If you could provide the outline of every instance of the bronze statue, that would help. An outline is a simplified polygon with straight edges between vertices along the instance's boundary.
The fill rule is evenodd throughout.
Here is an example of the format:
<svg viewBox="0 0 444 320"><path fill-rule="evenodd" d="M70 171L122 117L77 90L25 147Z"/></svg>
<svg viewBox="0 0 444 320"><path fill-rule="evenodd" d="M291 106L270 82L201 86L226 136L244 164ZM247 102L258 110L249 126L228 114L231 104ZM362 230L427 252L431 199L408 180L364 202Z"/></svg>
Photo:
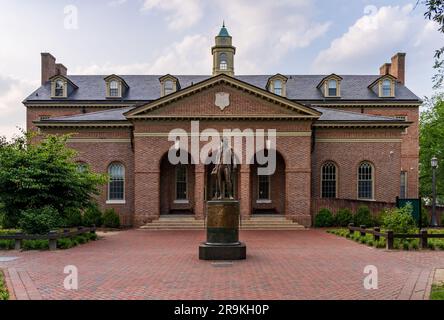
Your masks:
<svg viewBox="0 0 444 320"><path fill-rule="evenodd" d="M216 188L215 199L221 200L225 198L223 191L225 190L228 195L228 199L234 199L233 190L233 182L232 175L236 168L237 167L235 159L233 150L228 144L228 140L224 138L221 142L217 152L216 159L216 164L214 168L211 173L212 175L216 175Z"/></svg>

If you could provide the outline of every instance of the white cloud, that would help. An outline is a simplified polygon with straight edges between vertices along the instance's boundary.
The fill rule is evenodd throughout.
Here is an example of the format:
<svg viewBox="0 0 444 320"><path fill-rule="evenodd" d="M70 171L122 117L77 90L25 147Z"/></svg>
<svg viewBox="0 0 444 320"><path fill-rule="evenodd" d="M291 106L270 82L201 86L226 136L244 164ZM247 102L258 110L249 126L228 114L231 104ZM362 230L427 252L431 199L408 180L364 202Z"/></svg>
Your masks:
<svg viewBox="0 0 444 320"><path fill-rule="evenodd" d="M168 13L166 17L168 24L169 28L176 30L187 28L192 26L200 20L203 16L203 3L199 0L166 0L145 0L142 7L142 11L152 11L156 10L165 11Z"/></svg>
<svg viewBox="0 0 444 320"><path fill-rule="evenodd" d="M379 66L386 62L390 62L390 57L397 52L407 52L406 82L408 86L419 95L431 93L431 78L433 74L433 56L434 50L443 40L442 34L437 32L437 25L433 22L425 20L421 12L414 10L413 4L403 6L383 6L378 9L374 7L366 7L362 16L341 36L333 40L328 48L320 52L314 61L312 68L314 72L323 73L352 73L356 74L363 73L375 74L379 73Z"/></svg>
<svg viewBox="0 0 444 320"><path fill-rule="evenodd" d="M9 76L4 76L0 75L0 114L2 115L0 118L0 135L10 138L15 134L19 133L18 127L26 129L26 111L24 105L20 102L37 87L38 83L21 79L14 78Z"/></svg>
<svg viewBox="0 0 444 320"><path fill-rule="evenodd" d="M211 70L211 59L210 48L211 46L209 38L199 35L186 36L179 42L174 43L165 49L161 55L151 63L121 64L114 64L109 62L102 64L94 64L87 66L79 67L74 70L73 74L102 74L104 75L113 73L122 75L127 74L158 74L160 75L169 73L174 74L209 74Z"/></svg>
<svg viewBox="0 0 444 320"><path fill-rule="evenodd" d="M377 55L385 55L394 53L407 47L409 42L422 31L427 23L422 16L412 15L413 6L411 4L404 6L388 6L382 7L378 10L366 8L364 12L368 13L360 18L340 37L331 42L330 47L320 52L314 62L314 70L322 72L333 72L332 67L336 70L340 69L344 72L356 72L356 66L362 66L363 62ZM385 61L381 60L381 64Z"/></svg>
<svg viewBox="0 0 444 320"><path fill-rule="evenodd" d="M227 5L225 1L220 0L218 4L222 15L230 18L226 21L229 31L233 32L234 45L238 44L238 51L236 56L237 73L253 73L276 72L273 66L282 61L285 56L294 50L308 47L315 40L321 37L329 30L330 22L319 22L313 21L312 17L314 10L312 2L307 0L291 0L262 1L254 0L234 1Z"/></svg>

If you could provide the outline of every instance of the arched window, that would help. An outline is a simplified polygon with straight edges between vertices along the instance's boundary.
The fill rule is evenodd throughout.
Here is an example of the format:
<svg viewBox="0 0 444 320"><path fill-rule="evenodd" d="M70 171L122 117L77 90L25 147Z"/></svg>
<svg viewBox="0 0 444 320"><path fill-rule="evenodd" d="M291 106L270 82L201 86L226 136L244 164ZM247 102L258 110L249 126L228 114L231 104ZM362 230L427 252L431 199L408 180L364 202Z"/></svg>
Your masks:
<svg viewBox="0 0 444 320"><path fill-rule="evenodd" d="M112 80L109 85L109 90L110 97L119 97L119 84L116 80Z"/></svg>
<svg viewBox="0 0 444 320"><path fill-rule="evenodd" d="M180 164L176 166L176 200L186 200L188 199L187 192L187 166L185 165Z"/></svg>
<svg viewBox="0 0 444 320"><path fill-rule="evenodd" d="M65 93L65 85L63 80L56 80L55 85L55 91L54 93L56 97L64 97Z"/></svg>
<svg viewBox="0 0 444 320"><path fill-rule="evenodd" d="M274 93L281 96L282 94L282 81L280 80L275 80L273 85L274 89Z"/></svg>
<svg viewBox="0 0 444 320"><path fill-rule="evenodd" d="M333 97L337 96L337 81L332 79L328 81L328 95Z"/></svg>
<svg viewBox="0 0 444 320"><path fill-rule="evenodd" d="M220 70L227 70L228 68L227 54L225 53L221 53L220 56Z"/></svg>
<svg viewBox="0 0 444 320"><path fill-rule="evenodd" d="M373 186L373 178L374 172L373 166L371 163L367 162L363 162L359 165L358 174L358 198L361 199L373 199L374 195Z"/></svg>
<svg viewBox="0 0 444 320"><path fill-rule="evenodd" d="M321 197L324 198L336 198L337 196L337 170L336 165L332 162L327 162L322 166L321 171Z"/></svg>
<svg viewBox="0 0 444 320"><path fill-rule="evenodd" d="M388 79L384 79L382 83L382 96L384 97L388 97L392 96L392 91L391 89L392 81Z"/></svg>
<svg viewBox="0 0 444 320"><path fill-rule="evenodd" d="M88 166L86 163L82 162L77 162L77 169L76 167L77 171L77 172L82 173L83 173L87 170Z"/></svg>
<svg viewBox="0 0 444 320"><path fill-rule="evenodd" d="M121 201L125 200L124 193L125 168L122 164L118 163L112 163L108 169L109 178L108 189L108 200L113 201Z"/></svg>
<svg viewBox="0 0 444 320"><path fill-rule="evenodd" d="M166 80L164 84L164 91L165 95L167 95L173 93L175 91L174 88L174 84L172 80Z"/></svg>

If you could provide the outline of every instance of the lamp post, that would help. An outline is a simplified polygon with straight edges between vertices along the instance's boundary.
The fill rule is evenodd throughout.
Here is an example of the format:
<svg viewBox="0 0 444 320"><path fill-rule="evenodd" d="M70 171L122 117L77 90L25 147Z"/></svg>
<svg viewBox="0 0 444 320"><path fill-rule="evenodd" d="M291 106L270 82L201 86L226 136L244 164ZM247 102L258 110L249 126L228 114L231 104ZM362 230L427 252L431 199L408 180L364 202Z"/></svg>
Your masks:
<svg viewBox="0 0 444 320"><path fill-rule="evenodd" d="M433 195L432 210L432 216L431 223L432 227L437 227L438 225L436 215L436 169L438 166L438 160L435 156L431 159L432 175L432 191Z"/></svg>

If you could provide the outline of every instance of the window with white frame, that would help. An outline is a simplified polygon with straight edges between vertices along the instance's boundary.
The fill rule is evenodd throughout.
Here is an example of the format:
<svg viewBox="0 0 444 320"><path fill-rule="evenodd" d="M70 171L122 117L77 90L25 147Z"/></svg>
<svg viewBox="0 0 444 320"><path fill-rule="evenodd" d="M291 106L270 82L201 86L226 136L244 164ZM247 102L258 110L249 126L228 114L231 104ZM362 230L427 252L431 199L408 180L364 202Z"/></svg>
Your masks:
<svg viewBox="0 0 444 320"><path fill-rule="evenodd" d="M270 184L271 176L269 175L258 175L258 200L270 200Z"/></svg>
<svg viewBox="0 0 444 320"><path fill-rule="evenodd" d="M227 70L228 68L227 54L225 53L221 53L220 56L220 70Z"/></svg>
<svg viewBox="0 0 444 320"><path fill-rule="evenodd" d="M174 86L174 82L171 80L166 80L164 83L164 94L167 95L173 93L175 90Z"/></svg>
<svg viewBox="0 0 444 320"><path fill-rule="evenodd" d="M382 81L381 89L382 93L382 97L391 97L392 95L392 81L388 79L386 79Z"/></svg>
<svg viewBox="0 0 444 320"><path fill-rule="evenodd" d="M322 166L321 173L321 197L324 198L336 198L337 179L336 175L337 175L336 165L332 162L327 162Z"/></svg>
<svg viewBox="0 0 444 320"><path fill-rule="evenodd" d="M333 79L332 79L328 81L328 96L335 97L338 95L338 88L337 81Z"/></svg>
<svg viewBox="0 0 444 320"><path fill-rule="evenodd" d="M87 168L87 164L83 162L78 162L76 165L77 172L82 173L86 172L88 167Z"/></svg>
<svg viewBox="0 0 444 320"><path fill-rule="evenodd" d="M358 198L361 199L365 199L369 200L373 199L373 178L374 172L372 164L368 162L363 162L359 165L358 172Z"/></svg>
<svg viewBox="0 0 444 320"><path fill-rule="evenodd" d="M118 97L120 96L119 83L117 80L111 80L109 84L109 96L112 97Z"/></svg>
<svg viewBox="0 0 444 320"><path fill-rule="evenodd" d="M124 193L125 167L120 163L112 163L108 169L109 178L108 189L108 200L113 201L120 201L125 200Z"/></svg>
<svg viewBox="0 0 444 320"><path fill-rule="evenodd" d="M176 166L176 200L186 200L188 199L187 192L187 166L185 165L180 164Z"/></svg>
<svg viewBox="0 0 444 320"><path fill-rule="evenodd" d="M65 95L65 84L63 80L56 80L55 83L54 93L55 97L64 97Z"/></svg>
<svg viewBox="0 0 444 320"><path fill-rule="evenodd" d="M282 81L278 79L279 80L274 80L273 86L274 92L274 94L282 96L283 87L282 85Z"/></svg>

